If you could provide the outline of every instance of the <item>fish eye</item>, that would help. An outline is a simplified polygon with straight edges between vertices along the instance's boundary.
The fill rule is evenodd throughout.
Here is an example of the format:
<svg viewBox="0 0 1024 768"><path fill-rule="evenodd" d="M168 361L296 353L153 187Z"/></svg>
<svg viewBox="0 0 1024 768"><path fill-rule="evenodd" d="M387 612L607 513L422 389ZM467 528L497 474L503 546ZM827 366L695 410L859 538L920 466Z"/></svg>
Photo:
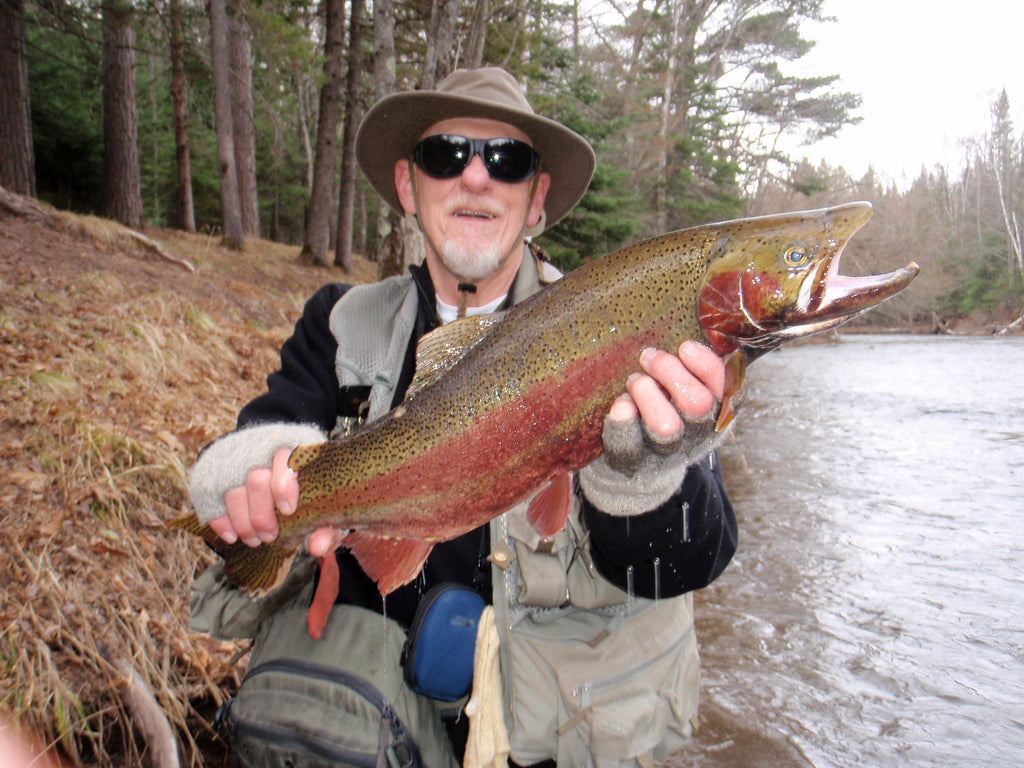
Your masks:
<svg viewBox="0 0 1024 768"><path fill-rule="evenodd" d="M806 263L807 259L807 252L802 248L794 246L787 249L784 255L784 260L789 267L799 267Z"/></svg>

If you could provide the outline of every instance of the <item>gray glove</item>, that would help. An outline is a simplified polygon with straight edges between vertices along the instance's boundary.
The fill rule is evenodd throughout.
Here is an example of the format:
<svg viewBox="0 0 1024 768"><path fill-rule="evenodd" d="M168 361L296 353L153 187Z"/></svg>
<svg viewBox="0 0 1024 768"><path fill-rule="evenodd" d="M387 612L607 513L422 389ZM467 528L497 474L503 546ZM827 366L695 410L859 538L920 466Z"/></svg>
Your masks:
<svg viewBox="0 0 1024 768"><path fill-rule="evenodd" d="M227 491L245 484L248 473L258 467L271 467L274 452L283 447L294 448L300 445L324 442L326 437L320 429L311 425L288 423L267 423L236 430L217 439L202 451L191 471L189 481L189 493L198 518L203 523L227 513L222 497Z"/></svg>
<svg viewBox="0 0 1024 768"><path fill-rule="evenodd" d="M681 486L688 466L710 453L718 437L714 430L717 408L699 420L686 421L677 434L665 439L648 431L637 416L627 421L617 421L605 417L602 435L605 453L579 472L581 487L588 500L601 511L614 516L629 516L651 511L667 501Z"/></svg>

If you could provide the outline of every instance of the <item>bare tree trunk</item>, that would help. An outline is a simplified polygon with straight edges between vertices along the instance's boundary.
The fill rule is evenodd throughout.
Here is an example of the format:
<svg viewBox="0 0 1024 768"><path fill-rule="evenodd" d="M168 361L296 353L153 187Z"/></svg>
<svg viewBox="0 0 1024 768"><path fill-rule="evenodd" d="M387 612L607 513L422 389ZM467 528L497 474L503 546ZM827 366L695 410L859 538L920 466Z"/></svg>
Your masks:
<svg viewBox="0 0 1024 768"><path fill-rule="evenodd" d="M660 176L655 192L655 204L656 232L667 232L668 215L666 197L668 181L668 152L670 125L675 84L682 6L681 0L670 0L670 12L671 26L668 44L668 54L667 65L663 75L662 101L657 138L657 156L656 171Z"/></svg>
<svg viewBox="0 0 1024 768"><path fill-rule="evenodd" d="M333 183L337 154L337 141L344 44L344 0L323 0L326 32L325 40L324 83L321 87L316 149L311 196L307 210L304 244L299 256L301 262L323 266L327 264L326 254L329 248Z"/></svg>
<svg viewBox="0 0 1024 768"><path fill-rule="evenodd" d="M486 39L486 33L489 17L489 0L479 0L475 5L467 47L466 56L466 68L478 68L482 66Z"/></svg>
<svg viewBox="0 0 1024 768"><path fill-rule="evenodd" d="M355 244L356 251L365 256L367 252L367 205L365 189L361 187L357 187L359 218L358 237Z"/></svg>
<svg viewBox="0 0 1024 768"><path fill-rule="evenodd" d="M522 56L523 52L518 50L518 41L526 23L529 0L515 0L515 7L512 13L515 21L512 33L509 42L508 51L500 65L508 69L513 59L517 54Z"/></svg>
<svg viewBox="0 0 1024 768"><path fill-rule="evenodd" d="M138 118L135 88L135 71L134 32L131 26L131 18L134 10L129 3L116 0L107 0L103 6L104 73L103 77L105 203L105 215L129 227L140 226L142 218L142 206L138 142L137 138Z"/></svg>
<svg viewBox="0 0 1024 768"><path fill-rule="evenodd" d="M437 61L436 28L439 11L439 5L446 0L431 0L431 12L426 33L426 45L424 53L424 60L420 84L421 90L433 90L436 80L436 65Z"/></svg>
<svg viewBox="0 0 1024 768"><path fill-rule="evenodd" d="M357 172L355 157L355 138L361 115L360 105L361 95L363 21L365 0L351 0L351 10L346 101L343 126L343 136L341 182L339 196L335 264L351 274L352 266L353 214Z"/></svg>
<svg viewBox="0 0 1024 768"><path fill-rule="evenodd" d="M237 0L233 0L229 17L229 44L231 61L232 109L233 136L243 234L259 237L260 231L256 170L256 158L252 77L251 32L242 3Z"/></svg>
<svg viewBox="0 0 1024 768"><path fill-rule="evenodd" d="M0 0L0 185L17 194L32 196L36 195L33 139L32 132L23 0Z"/></svg>
<svg viewBox="0 0 1024 768"><path fill-rule="evenodd" d="M218 162L221 190L222 213L225 243L241 251L244 247L244 241L235 158L230 83L230 57L228 43L228 27L225 0L209 0L210 17L211 55L214 92L214 105L218 152Z"/></svg>
<svg viewBox="0 0 1024 768"><path fill-rule="evenodd" d="M425 90L431 90L451 72L454 59L454 31L458 0L433 0L427 40L421 88Z"/></svg>
<svg viewBox="0 0 1024 768"><path fill-rule="evenodd" d="M309 128L314 116L310 102L311 98L308 89L300 71L296 71L296 82L297 104L299 111L299 124L305 167L302 174L302 178L308 193L312 193L312 186L314 159L314 153Z"/></svg>
<svg viewBox="0 0 1024 768"><path fill-rule="evenodd" d="M396 84L395 72L396 68L395 45L395 21L393 0L375 0L373 5L374 15L374 81L376 85L375 97L378 99L394 91ZM402 273L403 234L400 215L382 203L378 218L377 232L378 236L377 255L379 277L382 278Z"/></svg>
<svg viewBox="0 0 1024 768"><path fill-rule="evenodd" d="M171 92L178 186L178 222L183 230L194 233L196 229L190 167L190 151L188 139L188 110L186 96L186 81L183 52L182 17L181 0L170 0L169 10L170 20Z"/></svg>
<svg viewBox="0 0 1024 768"><path fill-rule="evenodd" d="M441 11L436 29L437 47L437 54L435 70L435 83L440 82L450 74L454 68L458 47L455 37L455 31L457 19L459 12L460 0L439 0L440 4L439 10Z"/></svg>

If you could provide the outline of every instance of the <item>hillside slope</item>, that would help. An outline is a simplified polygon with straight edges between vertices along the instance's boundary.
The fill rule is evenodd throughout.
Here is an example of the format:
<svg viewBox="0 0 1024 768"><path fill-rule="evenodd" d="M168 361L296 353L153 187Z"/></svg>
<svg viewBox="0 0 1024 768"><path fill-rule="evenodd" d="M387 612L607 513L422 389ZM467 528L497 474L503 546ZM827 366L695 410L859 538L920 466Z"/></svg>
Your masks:
<svg viewBox="0 0 1024 768"><path fill-rule="evenodd" d="M152 733L142 733L129 685L149 687L184 749L183 765L216 764L220 749L203 724L244 670L230 663L238 648L188 633L188 587L194 571L210 560L199 541L167 530L162 523L186 509L185 476L201 445L231 427L239 406L263 389L265 376L278 366L277 353L310 295L326 281L365 282L375 279L376 266L358 257L351 278L336 269L313 269L295 264L298 248L251 239L244 254L222 248L216 236L146 229L149 245L108 221L62 214L5 193L0 201L0 499L4 525L0 526L0 708L57 749L67 763L110 766L150 764Z"/></svg>

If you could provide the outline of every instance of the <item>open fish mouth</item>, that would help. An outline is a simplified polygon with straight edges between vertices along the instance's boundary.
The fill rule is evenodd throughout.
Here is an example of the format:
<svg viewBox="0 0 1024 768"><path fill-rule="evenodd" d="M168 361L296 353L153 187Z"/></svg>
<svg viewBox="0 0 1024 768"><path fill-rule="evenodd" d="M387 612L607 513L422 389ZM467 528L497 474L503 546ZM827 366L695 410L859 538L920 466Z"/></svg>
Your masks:
<svg viewBox="0 0 1024 768"><path fill-rule="evenodd" d="M919 265L912 261L907 266L886 274L858 277L835 274L828 276L813 309L794 314L790 319L792 324L775 332L776 339L787 340L824 331L841 325L866 312L907 288L920 270ZM833 265L838 265L838 256L833 260Z"/></svg>
<svg viewBox="0 0 1024 768"><path fill-rule="evenodd" d="M866 312L907 288L920 271L919 265L912 261L905 267L880 275L854 276L839 274L841 258L846 245L852 237L872 216L872 207L866 203L853 203L832 209L826 227L829 238L827 253L823 255L816 269L809 274L801 290L801 296L786 320L786 326L776 331L777 340L787 340L816 333L836 327Z"/></svg>
<svg viewBox="0 0 1024 768"><path fill-rule="evenodd" d="M771 281L771 270L765 272L755 259L740 270L738 291L739 303L736 309L742 316L741 328L732 328L728 335L732 342L756 356L772 349L787 341L834 328L866 312L905 289L919 272L919 266L913 262L895 271L881 275L853 276L839 274L841 258L847 243L872 216L871 203L857 202L834 207L821 212L823 218L810 218L789 224L799 229L787 247L782 239L776 245L784 255L777 266L780 276L788 272L790 281L803 272L783 310L767 310L774 299L788 291L783 286L777 289L777 295L763 287ZM790 253L798 253L800 258L788 270L784 262ZM800 267L799 260L812 253L810 263Z"/></svg>

